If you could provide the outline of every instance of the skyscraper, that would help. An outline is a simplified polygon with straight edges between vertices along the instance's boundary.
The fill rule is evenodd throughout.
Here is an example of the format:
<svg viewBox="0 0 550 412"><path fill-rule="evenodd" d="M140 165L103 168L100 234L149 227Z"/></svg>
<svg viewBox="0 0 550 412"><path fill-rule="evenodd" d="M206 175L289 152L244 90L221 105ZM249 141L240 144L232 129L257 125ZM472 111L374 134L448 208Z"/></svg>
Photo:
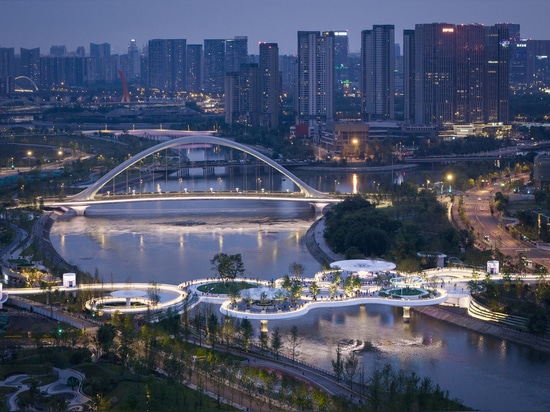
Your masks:
<svg viewBox="0 0 550 412"><path fill-rule="evenodd" d="M485 26L477 24L469 25L456 25L455 32L457 44L456 51L456 82L454 123L464 124L475 123L481 123L485 122L483 104L484 99L485 53Z"/></svg>
<svg viewBox="0 0 550 412"><path fill-rule="evenodd" d="M249 63L248 54L248 40L247 36L235 36L234 39L227 39L225 42L225 72L239 72L241 64L245 64Z"/></svg>
<svg viewBox="0 0 550 412"><path fill-rule="evenodd" d="M239 123L245 125L256 127L260 126L261 95L260 78L261 78L258 64L252 63L247 64L241 64L239 72L227 72L225 78L225 121L230 124Z"/></svg>
<svg viewBox="0 0 550 412"><path fill-rule="evenodd" d="M148 45L149 79L149 87L156 88L162 91L173 92L186 91L186 78L187 74L186 65L186 54L187 48L185 39L155 39L149 41Z"/></svg>
<svg viewBox="0 0 550 412"><path fill-rule="evenodd" d="M28 77L36 83L38 83L40 78L40 48L36 48L30 49L20 48L21 67L20 71L21 75Z"/></svg>
<svg viewBox="0 0 550 412"><path fill-rule="evenodd" d="M415 31L416 54L415 58L416 78L415 85L415 119L417 124L434 125L440 126L446 123L452 123L454 119L455 75L456 68L455 61L456 54L455 49L456 44L455 37L455 26L443 23L433 23L431 24L416 24Z"/></svg>
<svg viewBox="0 0 550 412"><path fill-rule="evenodd" d="M202 44L188 44L187 47L187 91L194 93L200 93L202 89L203 61L203 48Z"/></svg>
<svg viewBox="0 0 550 412"><path fill-rule="evenodd" d="M472 123L508 122L509 90L509 54L510 44L508 26L456 25L441 23L417 24L414 34L409 31L404 31L405 65L409 86L405 86L405 119L412 121L411 101L414 97L414 123L421 125L443 126L446 122L459 124ZM410 81L414 75L415 81L413 88ZM414 63L410 60L412 52L415 56Z"/></svg>
<svg viewBox="0 0 550 412"><path fill-rule="evenodd" d="M509 66L510 42L509 28L506 26L501 25L485 27L485 59L486 65L485 69L484 90L483 98L485 111L484 115L485 123L496 122L509 123L509 77L510 73Z"/></svg>
<svg viewBox="0 0 550 412"><path fill-rule="evenodd" d="M297 124L307 124L310 128L321 122L331 121L334 117L334 32L324 32L321 36L320 32L310 31L298 31L298 53L297 66L298 70L296 90L297 110Z"/></svg>
<svg viewBox="0 0 550 412"><path fill-rule="evenodd" d="M90 57L97 58L111 57L111 46L109 43L105 43L99 44L90 43Z"/></svg>
<svg viewBox="0 0 550 412"><path fill-rule="evenodd" d="M63 57L67 55L67 50L66 46L62 45L52 45L50 48L50 55L54 57Z"/></svg>
<svg viewBox="0 0 550 412"><path fill-rule="evenodd" d="M374 25L372 30L364 30L361 34L361 64L362 70L361 83L362 105L363 117L368 121L394 119L395 85L394 75L395 59L395 52L394 29L394 25Z"/></svg>
<svg viewBox="0 0 550 412"><path fill-rule="evenodd" d="M15 61L14 48L0 48L0 95L7 95L11 94L14 90L15 86L14 82L14 78L16 74L15 69Z"/></svg>
<svg viewBox="0 0 550 412"><path fill-rule="evenodd" d="M90 42L90 63L88 67L88 80L91 82L105 82L113 79L113 72L111 64L111 47L109 43L95 44Z"/></svg>
<svg viewBox="0 0 550 412"><path fill-rule="evenodd" d="M259 60L261 96L260 123L261 126L273 129L279 127L279 120L281 113L282 77L279 68L279 51L277 43L260 43Z"/></svg>
<svg viewBox="0 0 550 412"><path fill-rule="evenodd" d="M131 39L128 48L128 68L126 76L127 80L130 82L136 81L140 79L141 73L140 53L135 39Z"/></svg>
<svg viewBox="0 0 550 412"><path fill-rule="evenodd" d="M203 87L205 92L211 94L216 94L220 95L224 93L224 79L226 70L225 63L225 40L221 39L204 39L204 70Z"/></svg>
<svg viewBox="0 0 550 412"><path fill-rule="evenodd" d="M415 65L415 31L410 29L404 30L403 45L403 93L404 97L403 112L404 110L403 116L404 122L408 124L415 124L415 72L416 74Z"/></svg>
<svg viewBox="0 0 550 412"><path fill-rule="evenodd" d="M335 78L335 91L341 95L349 81L349 48L348 31L334 31L334 50Z"/></svg>

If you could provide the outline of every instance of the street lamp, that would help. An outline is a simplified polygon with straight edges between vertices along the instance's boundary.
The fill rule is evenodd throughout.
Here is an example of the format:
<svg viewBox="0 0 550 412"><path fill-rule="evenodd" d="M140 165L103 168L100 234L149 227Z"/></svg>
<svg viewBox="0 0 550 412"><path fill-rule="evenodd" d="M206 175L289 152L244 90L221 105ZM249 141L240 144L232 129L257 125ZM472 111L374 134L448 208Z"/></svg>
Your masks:
<svg viewBox="0 0 550 412"><path fill-rule="evenodd" d="M28 151L27 153L28 163L28 167L30 171L30 163L32 155L33 154L32 151Z"/></svg>
<svg viewBox="0 0 550 412"><path fill-rule="evenodd" d="M453 175L452 174L448 174L447 177L447 179L449 183L449 193L452 193L452 188L451 183L453 179Z"/></svg>

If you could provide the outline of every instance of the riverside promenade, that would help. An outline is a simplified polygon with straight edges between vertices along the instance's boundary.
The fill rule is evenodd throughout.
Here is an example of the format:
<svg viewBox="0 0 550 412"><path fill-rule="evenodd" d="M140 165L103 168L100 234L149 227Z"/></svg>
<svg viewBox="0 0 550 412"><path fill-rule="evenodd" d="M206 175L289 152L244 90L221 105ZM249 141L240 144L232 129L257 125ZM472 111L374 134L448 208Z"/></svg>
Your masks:
<svg viewBox="0 0 550 412"><path fill-rule="evenodd" d="M545 352L550 354L550 339L542 337L488 321L480 320L468 315L467 310L442 306L443 305L430 305L428 306L419 306L411 307L411 312L419 314L456 325L481 334L491 335L497 338L524 345L533 349ZM342 256L331 251L324 239L323 233L325 228L324 217L322 217L311 226L306 235L306 244L313 257L321 263L329 263L339 260L344 259Z"/></svg>

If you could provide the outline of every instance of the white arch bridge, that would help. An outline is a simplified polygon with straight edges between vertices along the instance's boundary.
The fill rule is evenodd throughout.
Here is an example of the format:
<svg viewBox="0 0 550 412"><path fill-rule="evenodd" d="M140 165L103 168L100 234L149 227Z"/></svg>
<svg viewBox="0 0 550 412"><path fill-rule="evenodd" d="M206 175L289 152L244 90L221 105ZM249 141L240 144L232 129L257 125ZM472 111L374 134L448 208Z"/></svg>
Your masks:
<svg viewBox="0 0 550 412"><path fill-rule="evenodd" d="M90 205L138 202L186 200L256 200L308 202L319 212L330 203L339 203L342 199L332 197L325 193L313 188L279 164L261 153L249 147L230 140L203 134L197 134L166 141L145 150L123 162L85 189L68 200L55 202L50 206L57 207L66 207L74 210L81 216ZM157 194L153 193L145 194L112 195L98 199L96 196L101 189L118 176L147 157L166 149L176 148L199 144L221 146L239 150L255 158L273 168L294 183L301 192L281 193L266 193L257 191L252 193L234 192L227 193L199 192L185 192Z"/></svg>

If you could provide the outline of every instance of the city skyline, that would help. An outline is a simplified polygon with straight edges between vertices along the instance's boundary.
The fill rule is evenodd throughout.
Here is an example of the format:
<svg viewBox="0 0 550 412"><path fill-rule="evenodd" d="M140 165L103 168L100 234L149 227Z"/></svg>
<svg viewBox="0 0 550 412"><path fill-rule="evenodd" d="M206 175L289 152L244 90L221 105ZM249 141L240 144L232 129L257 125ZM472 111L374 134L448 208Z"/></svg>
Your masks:
<svg viewBox="0 0 550 412"><path fill-rule="evenodd" d="M221 0L165 0L158 2L147 0L92 1L84 0L0 0L0 47L28 48L41 47L41 53L47 53L51 45L66 45L69 52L83 45L89 54L89 43L111 43L113 55L126 53L132 38L141 49L150 39L187 39L187 44L202 44L205 39L228 39L237 36L248 36L250 51L258 51L254 45L260 42L279 43L280 54L296 54L296 32L307 30L348 30L350 52L360 52L361 31L377 24L393 24L395 28L395 42L401 44L403 40L403 29L415 29L415 24L442 22L453 24L478 23L488 25L505 22L520 24L522 37L540 40L550 39L550 27L545 20L550 8L546 0L463 0L459 2L450 0L391 0L383 3L365 0L343 0L338 2L326 0L236 0L232 2Z"/></svg>

